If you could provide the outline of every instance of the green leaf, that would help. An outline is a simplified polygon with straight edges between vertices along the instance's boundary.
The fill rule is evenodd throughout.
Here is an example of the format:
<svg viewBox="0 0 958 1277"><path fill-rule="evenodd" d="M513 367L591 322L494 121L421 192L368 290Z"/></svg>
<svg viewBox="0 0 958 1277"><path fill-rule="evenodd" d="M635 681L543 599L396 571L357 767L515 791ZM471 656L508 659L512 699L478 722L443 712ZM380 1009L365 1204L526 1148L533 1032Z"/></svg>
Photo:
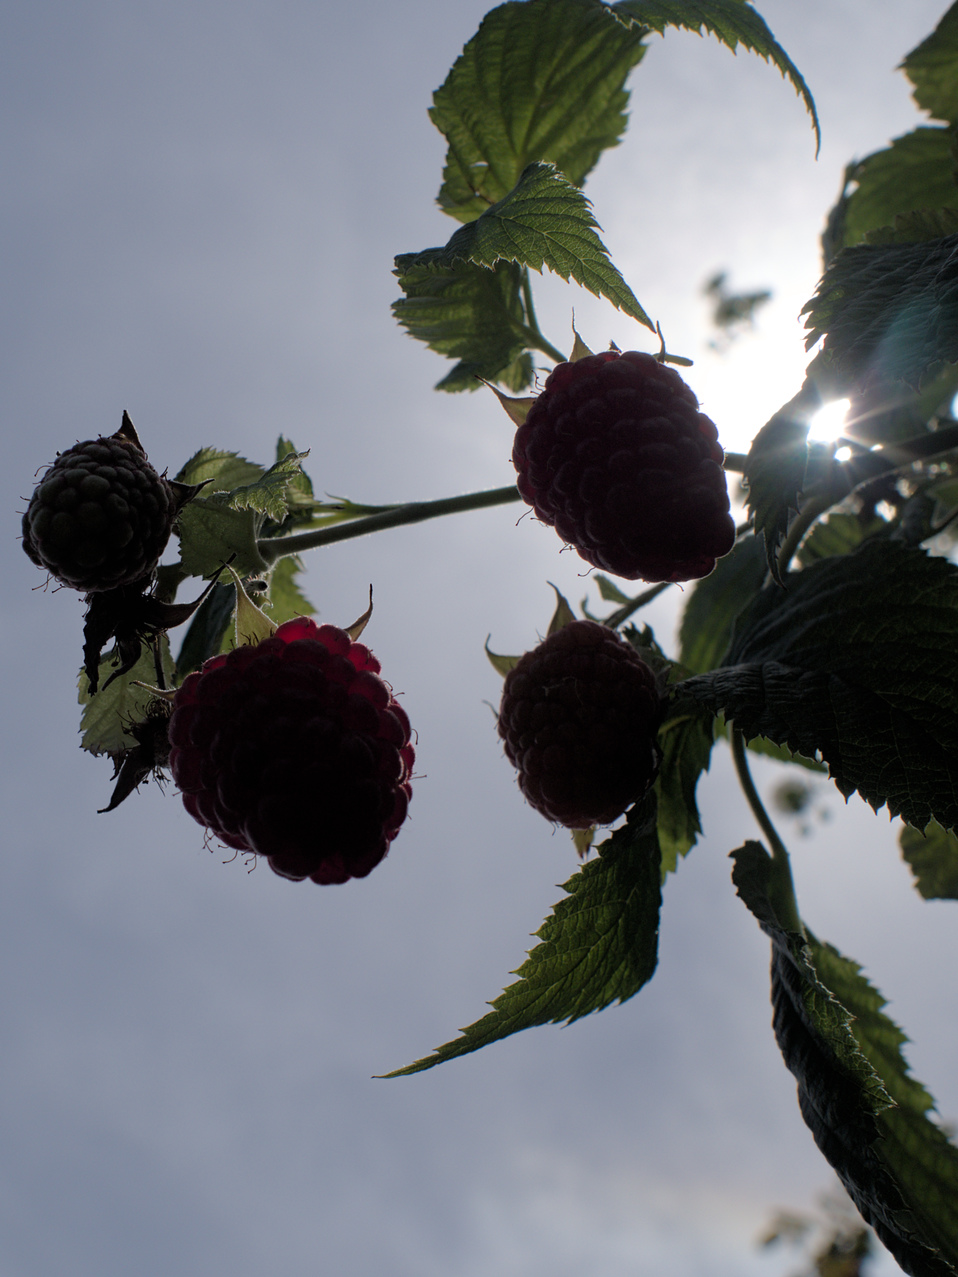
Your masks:
<svg viewBox="0 0 958 1277"><path fill-rule="evenodd" d="M891 813L922 829L933 816L948 829L958 825L958 668L953 657L958 639L958 570L950 563L891 539L867 542L855 553L822 560L786 578L786 590L776 585L765 589L741 618L724 668L691 678L672 688L677 704L684 695L735 722L748 739L760 735L807 757L823 757L840 791L847 797L857 790L876 810L886 803Z"/></svg>
<svg viewBox="0 0 958 1277"><path fill-rule="evenodd" d="M849 246L863 242L869 233L891 225L898 216L918 210L936 210L958 203L958 185L955 180L954 135L950 128L921 126L911 132L896 139L887 147L850 166L846 173L843 232L835 248Z"/></svg>
<svg viewBox="0 0 958 1277"><path fill-rule="evenodd" d="M868 232L866 236L866 242L877 245L888 244L919 243L944 238L958 233L958 207L951 206L931 209L921 209L895 216L893 224Z"/></svg>
<svg viewBox="0 0 958 1277"><path fill-rule="evenodd" d="M279 525L285 520L291 501L316 506L303 490L301 461L308 453L288 452L267 470L258 467L258 474L250 482L227 489L216 489L211 496L197 496L180 513L177 520L180 534L180 562L187 575L209 577L228 562L241 577L266 573L269 565L257 549L257 540L266 518ZM220 454L204 458L199 454L188 465L200 469L218 467L212 487L235 478L241 466L249 466L234 454Z"/></svg>
<svg viewBox="0 0 958 1277"><path fill-rule="evenodd" d="M785 1062L797 1080L801 1112L821 1151L838 1174L860 1212L905 1271L923 1277L948 1277L958 1262L958 1218L953 1207L958 1193L958 1152L928 1115L933 1103L925 1088L910 1076L900 1049L907 1039L882 1010L886 1002L862 975L859 966L815 938L787 932L778 922L768 894L771 860L762 845L752 842L733 853L735 888L772 940L772 997L776 1037Z"/></svg>
<svg viewBox="0 0 958 1277"><path fill-rule="evenodd" d="M300 589L296 580L297 575L303 570L303 562L296 556L288 556L277 561L269 577L269 587L265 605L269 617L278 625L299 616L310 616L315 614L315 609Z"/></svg>
<svg viewBox="0 0 958 1277"><path fill-rule="evenodd" d="M909 865L915 878L915 886L925 899L958 899L958 837L933 820L923 832L908 825L903 826L899 839L903 857Z"/></svg>
<svg viewBox="0 0 958 1277"><path fill-rule="evenodd" d="M746 742L748 750L754 754L785 764L794 764L814 773L821 774L828 772L824 764L804 755L790 751L786 746L776 744L765 737L754 736ZM715 720L715 737L730 740L730 727L723 715L718 715Z"/></svg>
<svg viewBox="0 0 958 1277"><path fill-rule="evenodd" d="M414 1073L471 1052L531 1026L571 1021L632 997L652 976L656 967L660 892L659 850L655 832L655 801L652 794L629 812L627 823L598 848L598 855L562 886L567 894L536 934L540 941L515 974L520 978L491 1003L492 1011L432 1054L386 1076L393 1077Z"/></svg>
<svg viewBox="0 0 958 1277"><path fill-rule="evenodd" d="M80 673L78 685L78 702L83 708L80 727L82 748L94 754L114 753L135 747L137 742L129 730L132 724L142 721L153 698L147 690L132 685L137 681L155 686L157 679L152 647L144 645L138 660L129 672L105 686L113 669L113 658L107 655L100 663L99 691L91 697L85 672ZM168 639L165 634L160 637L161 662L166 683L171 686L173 679L173 666Z"/></svg>
<svg viewBox="0 0 958 1277"><path fill-rule="evenodd" d="M293 469L288 484L290 491L298 493L312 500L314 496L314 490L312 482L300 466ZM308 450L304 452L299 452L293 443L280 434L277 441L275 461L279 463L284 462L291 454L296 456L301 462L308 454Z"/></svg>
<svg viewBox="0 0 958 1277"><path fill-rule="evenodd" d="M644 53L641 31L617 20L606 6L591 0L529 0L525 3L504 3L488 13L434 97L430 117L449 143L438 201L442 209L462 222L470 222L513 189L524 169L533 161L551 161L576 187L581 185L605 148L617 145L627 123L625 79Z"/></svg>
<svg viewBox="0 0 958 1277"><path fill-rule="evenodd" d="M216 492L227 491L256 481L264 475L265 468L249 461L235 452L227 452L208 447L196 452L177 474L176 480L185 484L197 484L209 481L206 496Z"/></svg>
<svg viewBox="0 0 958 1277"><path fill-rule="evenodd" d="M772 64L789 80L804 103L811 118L817 141L820 145L820 127L813 98L801 74L775 38L760 14L744 0L622 0L612 6L613 11L661 34L670 26L700 33L705 30L735 52L740 44Z"/></svg>
<svg viewBox="0 0 958 1277"><path fill-rule="evenodd" d="M501 261L493 271L461 260L441 271L421 262L419 253L397 256L395 273L406 296L393 304L392 310L398 322L415 338L426 343L430 349L459 361L436 388L451 391L478 389L481 380L500 381L510 389L519 392L532 382L532 362L521 363L527 340L523 303L520 295L522 271L517 265Z"/></svg>
<svg viewBox="0 0 958 1277"><path fill-rule="evenodd" d="M566 280L572 279L596 296L603 296L614 305L655 332L653 324L609 258L608 252L598 235L589 200L553 165L538 162L526 166L514 187L503 198L472 221L456 230L444 248L426 250L409 260L405 270L421 268L444 273L466 262L492 269L501 261L513 262L540 272L546 267Z"/></svg>
<svg viewBox="0 0 958 1277"><path fill-rule="evenodd" d="M696 799L696 787L702 772L708 769L713 739L713 715L691 712L687 709L669 714L659 731L658 740L663 755L655 786L658 802L657 832L661 851L661 871L663 879L677 868L679 858L684 857L695 843L702 830Z"/></svg>
<svg viewBox="0 0 958 1277"><path fill-rule="evenodd" d="M291 486L302 477L301 462L309 453L288 452L253 482L233 489L229 493L229 504L236 510L252 509L277 523L282 523L289 509ZM305 495L300 487L299 495Z"/></svg>
<svg viewBox="0 0 958 1277"><path fill-rule="evenodd" d="M608 577L596 572L591 578L598 588L600 595L603 600L621 605L628 605L632 600L612 581Z"/></svg>
<svg viewBox="0 0 958 1277"><path fill-rule="evenodd" d="M800 754L794 753L786 748L762 737L755 737L747 742L748 749L753 753L782 763L799 765L809 771L823 773L827 770L824 764Z"/></svg>
<svg viewBox="0 0 958 1277"><path fill-rule="evenodd" d="M713 572L695 584L691 591L683 613L679 634L680 646L679 663L693 673L702 673L720 664L730 643L735 620L761 587L766 576L767 568L763 543L759 537L750 535L739 539L729 554L718 561Z"/></svg>
<svg viewBox="0 0 958 1277"><path fill-rule="evenodd" d="M218 493L209 498L197 497L182 510L178 517L180 533L180 563L188 576L210 577L232 558L234 567L241 575L256 575L267 571L269 565L259 552L256 543L262 519L254 509L233 509L227 493Z"/></svg>
<svg viewBox="0 0 958 1277"><path fill-rule="evenodd" d="M907 55L902 64L902 68L914 87L913 95L917 104L935 118L958 124L958 4L952 4L930 36Z"/></svg>
<svg viewBox="0 0 958 1277"><path fill-rule="evenodd" d="M188 673L200 668L207 659L223 650L228 650L232 645L233 630L231 624L236 601L236 591L231 581L227 583L218 581L195 614L184 636L176 661L177 672L181 681Z"/></svg>
<svg viewBox="0 0 958 1277"><path fill-rule="evenodd" d="M828 517L818 522L803 542L797 554L798 561L804 568L817 560L853 552L867 537L889 531L889 524L877 516L863 523L858 515L833 511Z"/></svg>
<svg viewBox="0 0 958 1277"><path fill-rule="evenodd" d="M882 1011L887 1002L862 975L860 966L839 954L837 950L809 936L809 949L820 977L852 1014L852 1029L861 1050L878 1075L895 1106L882 1110L877 1117L880 1139L876 1150L904 1200L894 1224L906 1234L906 1255L922 1254L922 1246L937 1247L940 1253L934 1264L941 1272L954 1271L958 1263L958 1216L954 1210L958 1194L958 1151L928 1114L934 1107L933 1099L921 1083L911 1077L901 1051L908 1038ZM901 1263L900 1253L889 1247ZM879 1231L885 1245L889 1240Z"/></svg>
<svg viewBox="0 0 958 1277"><path fill-rule="evenodd" d="M768 567L778 579L777 553L786 533L790 519L799 508L804 485L809 453L807 441L810 417L822 404L821 394L814 380L808 376L799 393L776 413L754 438L746 461L745 478L748 489L748 508L753 520L755 533L764 537Z"/></svg>
<svg viewBox="0 0 958 1277"><path fill-rule="evenodd" d="M576 620L575 614L568 602L555 585L551 585L556 595L556 605L547 630L547 636L550 636Z"/></svg>
<svg viewBox="0 0 958 1277"><path fill-rule="evenodd" d="M808 347L825 337L821 358L832 372L850 385L877 370L888 380L901 379L917 389L946 364L958 362L958 234L927 242L883 245L859 245L843 251L829 266L815 295L805 307Z"/></svg>

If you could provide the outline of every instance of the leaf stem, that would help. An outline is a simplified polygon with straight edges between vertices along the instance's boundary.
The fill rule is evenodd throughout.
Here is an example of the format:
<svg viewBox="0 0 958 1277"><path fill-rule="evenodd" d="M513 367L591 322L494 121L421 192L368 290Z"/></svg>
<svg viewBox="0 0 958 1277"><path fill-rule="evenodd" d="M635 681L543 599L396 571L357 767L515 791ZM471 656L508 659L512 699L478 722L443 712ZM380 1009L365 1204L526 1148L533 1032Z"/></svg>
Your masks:
<svg viewBox="0 0 958 1277"><path fill-rule="evenodd" d="M524 267L521 274L522 299L526 317L526 323L516 322L515 326L517 330L525 339L530 348L538 350L558 362L565 362L566 356L548 342L540 330L535 310L528 266Z"/></svg>
<svg viewBox="0 0 958 1277"><path fill-rule="evenodd" d="M795 894L788 853L771 820L760 798L749 769L746 753L745 737L741 730L730 724L732 753L740 785L756 820L769 843L771 850L771 874L768 891L769 900L779 921L785 930L799 934L804 934Z"/></svg>
<svg viewBox="0 0 958 1277"><path fill-rule="evenodd" d="M508 503L520 499L520 494L514 484L506 487L432 501L407 503L370 516L285 536L260 539L257 543L257 550L269 564L281 558L340 541L399 526L416 523L449 514L475 510Z"/></svg>
<svg viewBox="0 0 958 1277"><path fill-rule="evenodd" d="M796 516L790 525L778 557L778 569L780 577L784 576L805 535L817 519L835 504L835 497L833 493L828 493L819 497L810 499Z"/></svg>
<svg viewBox="0 0 958 1277"><path fill-rule="evenodd" d="M641 608L653 600L673 583L669 582L660 582L622 606L606 618L602 623L609 628L616 628Z"/></svg>
<svg viewBox="0 0 958 1277"><path fill-rule="evenodd" d="M539 351L558 363L565 362L567 357L547 340L539 330L514 320L514 326L516 330L525 340L528 347Z"/></svg>

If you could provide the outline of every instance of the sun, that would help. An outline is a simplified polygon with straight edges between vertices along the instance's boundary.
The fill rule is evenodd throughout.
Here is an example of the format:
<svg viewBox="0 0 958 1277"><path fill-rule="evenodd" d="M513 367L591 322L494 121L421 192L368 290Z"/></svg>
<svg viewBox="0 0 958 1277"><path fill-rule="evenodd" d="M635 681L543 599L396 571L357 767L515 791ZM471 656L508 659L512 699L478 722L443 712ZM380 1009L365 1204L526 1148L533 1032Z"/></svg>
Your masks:
<svg viewBox="0 0 958 1277"><path fill-rule="evenodd" d="M844 398L828 402L810 418L808 440L823 443L833 442L841 437L850 406L850 399Z"/></svg>

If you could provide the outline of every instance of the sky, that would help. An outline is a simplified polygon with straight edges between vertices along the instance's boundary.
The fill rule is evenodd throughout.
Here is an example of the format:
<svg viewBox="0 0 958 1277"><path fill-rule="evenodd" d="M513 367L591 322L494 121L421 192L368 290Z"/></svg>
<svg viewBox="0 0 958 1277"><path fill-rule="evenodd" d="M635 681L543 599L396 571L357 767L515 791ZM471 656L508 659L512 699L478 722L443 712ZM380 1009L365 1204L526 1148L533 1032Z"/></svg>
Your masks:
<svg viewBox="0 0 958 1277"><path fill-rule="evenodd" d="M791 1255L758 1253L754 1240L778 1206L806 1210L833 1181L802 1122L769 1026L767 943L731 888L727 852L756 834L721 746L699 790L706 835L665 887L658 974L631 1002L565 1028L538 1028L411 1079L374 1080L456 1035L506 983L577 864L570 840L524 805L494 732L499 683L482 650L522 652L547 628L555 584L576 604L598 590L552 532L506 507L351 541L311 554L303 585L325 622L349 624L375 586L375 613L365 636L410 715L420 743L411 814L387 858L368 879L333 888L291 883L209 847L172 790L149 784L115 813L97 815L110 790L110 765L78 749L76 691L83 604L70 592L49 590L19 547L19 518L39 470L75 441L113 432L128 409L154 464L173 473L201 445L269 461L280 432L305 449L316 489L369 502L428 499L510 483L510 424L489 394L438 395L445 362L401 333L391 317L393 255L445 242L454 226L434 206L445 145L426 115L431 96L486 10L470 0L398 0L339 7L300 0L6 1L0 16L3 466L4 745L0 797L7 820L0 915L0 1277L202 1274L206 1277L450 1277L762 1277L792 1270ZM847 164L921 122L896 63L935 26L942 0L771 0L758 7L811 86L823 124L821 156L795 92L763 61L682 32L656 38L633 76L630 129L586 184L613 259L675 350L696 360L687 377L729 448L740 449L800 383L806 358L798 315L819 277L818 235ZM810 838L785 823L802 911L816 932L863 965L912 1039L908 1057L947 1118L958 1118L958 1018L938 972L955 970L954 904L920 901L897 851L895 824L821 785ZM571 317L589 345L651 348L647 332L605 304L549 276L537 284L540 320L554 343L569 345ZM703 281L724 268L736 288L774 291L756 326L723 355L713 352ZM674 590L644 614L668 646L683 596ZM783 776L768 762L753 769L766 794Z"/></svg>

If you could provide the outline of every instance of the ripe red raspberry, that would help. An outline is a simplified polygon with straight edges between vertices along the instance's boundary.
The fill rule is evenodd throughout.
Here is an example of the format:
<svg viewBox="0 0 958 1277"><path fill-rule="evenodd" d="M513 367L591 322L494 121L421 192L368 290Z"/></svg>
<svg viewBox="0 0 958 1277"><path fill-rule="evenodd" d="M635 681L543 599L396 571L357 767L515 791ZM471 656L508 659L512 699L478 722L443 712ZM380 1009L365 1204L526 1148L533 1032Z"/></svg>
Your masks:
<svg viewBox="0 0 958 1277"><path fill-rule="evenodd" d="M606 627L586 620L569 623L524 655L506 677L497 725L507 755L518 771L519 786L529 803L548 819L575 830L612 822L649 790L660 762L655 740L662 702L652 670L627 643Z"/></svg>
<svg viewBox="0 0 958 1277"><path fill-rule="evenodd" d="M281 624L270 639L213 657L186 679L175 696L169 729L171 770L188 812L229 847L266 856L273 871L286 878L329 884L367 875L383 858L405 819L411 794L410 776L414 758L408 718L379 674L381 665L364 645L351 641L346 631L300 618Z"/></svg>
<svg viewBox="0 0 958 1277"><path fill-rule="evenodd" d="M22 521L23 548L34 563L48 570L60 583L91 594L133 584L152 574L167 543L179 505L172 485L150 465L128 418L124 414L124 427L113 436L81 442L60 454L37 485Z"/></svg>
<svg viewBox="0 0 958 1277"><path fill-rule="evenodd" d="M646 353L611 351L556 365L515 436L513 455L519 491L541 520L553 527L591 565L625 578L652 582L692 580L706 576L731 548L735 535L722 463L724 456L713 421L699 411L695 395L675 370Z"/></svg>

